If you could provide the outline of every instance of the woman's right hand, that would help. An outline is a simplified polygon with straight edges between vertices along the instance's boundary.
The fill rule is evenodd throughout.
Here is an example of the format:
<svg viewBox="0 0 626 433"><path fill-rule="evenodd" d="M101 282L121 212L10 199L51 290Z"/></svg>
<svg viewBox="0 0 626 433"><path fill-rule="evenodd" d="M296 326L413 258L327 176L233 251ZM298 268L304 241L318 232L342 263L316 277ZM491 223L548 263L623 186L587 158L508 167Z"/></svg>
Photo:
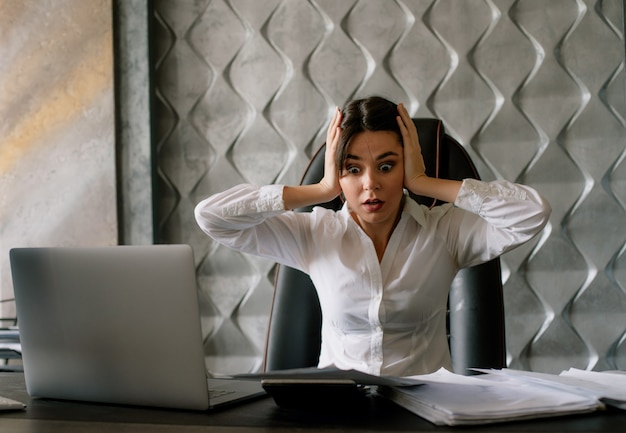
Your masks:
<svg viewBox="0 0 626 433"><path fill-rule="evenodd" d="M341 192L341 188L339 182L339 169L336 165L336 154L340 136L341 134L341 128L342 114L341 110L337 107L330 123L327 131L325 155L324 175L319 185L328 193L329 201L337 197Z"/></svg>
<svg viewBox="0 0 626 433"><path fill-rule="evenodd" d="M335 157L341 132L342 111L337 107L328 128L326 142L324 169L324 174L319 183L309 185L285 186L283 190L283 197L285 209L292 209L324 203L331 201L341 194L341 188L339 182L339 170L335 163Z"/></svg>

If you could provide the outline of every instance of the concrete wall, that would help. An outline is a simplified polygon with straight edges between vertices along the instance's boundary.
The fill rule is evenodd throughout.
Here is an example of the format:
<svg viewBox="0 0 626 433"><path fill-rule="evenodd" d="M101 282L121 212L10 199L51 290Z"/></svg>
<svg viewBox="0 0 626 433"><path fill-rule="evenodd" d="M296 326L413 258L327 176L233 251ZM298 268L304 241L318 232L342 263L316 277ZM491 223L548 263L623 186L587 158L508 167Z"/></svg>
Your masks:
<svg viewBox="0 0 626 433"><path fill-rule="evenodd" d="M0 280L1 318L14 317L13 293L8 258L9 248L26 246L115 245L118 240L116 193L115 134L113 56L113 33L111 0L91 0L27 1L7 0L0 3Z"/></svg>

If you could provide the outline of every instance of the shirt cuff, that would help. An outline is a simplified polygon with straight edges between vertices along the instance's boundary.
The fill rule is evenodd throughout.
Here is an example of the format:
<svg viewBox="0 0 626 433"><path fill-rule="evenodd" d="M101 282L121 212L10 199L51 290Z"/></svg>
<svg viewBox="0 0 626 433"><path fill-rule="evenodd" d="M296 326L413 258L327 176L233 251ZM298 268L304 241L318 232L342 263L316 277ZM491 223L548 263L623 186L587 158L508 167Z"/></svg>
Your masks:
<svg viewBox="0 0 626 433"><path fill-rule="evenodd" d="M518 200L524 200L527 198L524 190L515 187L511 184L503 181L485 182L474 179L464 179L454 204L456 206L479 215L485 202L491 198L509 199Z"/></svg>
<svg viewBox="0 0 626 433"><path fill-rule="evenodd" d="M260 187L255 187L243 188L240 192L240 196L236 197L233 203L228 204L222 208L222 217L234 217L258 214L268 214L284 212L283 185L275 185L273 184Z"/></svg>
<svg viewBox="0 0 626 433"><path fill-rule="evenodd" d="M271 185L266 185L261 187L259 191L259 199L257 205L257 212L271 212L284 211L285 209L283 197L283 193L284 185L277 185L273 184Z"/></svg>

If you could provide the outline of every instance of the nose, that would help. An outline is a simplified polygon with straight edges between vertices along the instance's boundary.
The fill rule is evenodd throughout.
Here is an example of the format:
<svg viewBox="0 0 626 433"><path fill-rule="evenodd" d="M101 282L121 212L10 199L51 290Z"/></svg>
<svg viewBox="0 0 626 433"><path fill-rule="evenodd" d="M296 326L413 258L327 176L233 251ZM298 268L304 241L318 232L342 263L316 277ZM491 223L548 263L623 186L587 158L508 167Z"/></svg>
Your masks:
<svg viewBox="0 0 626 433"><path fill-rule="evenodd" d="M370 170L366 170L363 176L363 188L367 191L376 190L380 188L380 183L377 175L374 171Z"/></svg>

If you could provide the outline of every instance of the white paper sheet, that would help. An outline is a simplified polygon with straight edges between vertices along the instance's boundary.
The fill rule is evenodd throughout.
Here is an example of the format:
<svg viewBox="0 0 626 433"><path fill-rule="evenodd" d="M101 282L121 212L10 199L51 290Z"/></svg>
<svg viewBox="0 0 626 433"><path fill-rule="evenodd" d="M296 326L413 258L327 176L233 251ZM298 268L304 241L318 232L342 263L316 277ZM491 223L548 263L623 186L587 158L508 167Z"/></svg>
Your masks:
<svg viewBox="0 0 626 433"><path fill-rule="evenodd" d="M385 387L379 390L380 394L389 398L411 411L438 425L452 425L481 424L514 420L588 412L596 410L600 405L596 398L564 391L515 377L503 376L497 378L482 376L461 376L442 369L429 375L411 376L425 384L417 387Z"/></svg>

